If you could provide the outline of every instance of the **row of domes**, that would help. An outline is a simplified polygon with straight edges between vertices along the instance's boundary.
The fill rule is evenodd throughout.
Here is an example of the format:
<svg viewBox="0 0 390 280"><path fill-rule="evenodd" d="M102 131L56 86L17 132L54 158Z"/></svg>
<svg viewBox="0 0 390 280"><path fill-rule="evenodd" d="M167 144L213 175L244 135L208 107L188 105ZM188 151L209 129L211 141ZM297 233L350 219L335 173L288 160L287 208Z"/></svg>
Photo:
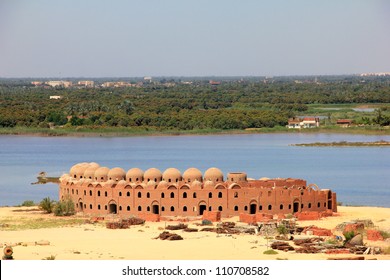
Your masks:
<svg viewBox="0 0 390 280"><path fill-rule="evenodd" d="M163 173L159 170L155 168L151 168L145 171L145 172L138 168L133 168L125 172L124 169L117 167L110 169L106 167L102 167L98 164L93 162L91 163L78 163L71 168L69 174L72 179L90 179L99 182L104 182L108 180L118 181L123 180L134 183L139 182L146 182L153 181L157 183L164 181L170 183L174 183L183 181L186 183L197 181L202 182L202 181L223 182L224 178L222 171L215 167L207 169L203 176L199 169L193 168L188 169L182 174L177 168L168 168ZM244 173L245 178L246 180L246 175Z"/></svg>

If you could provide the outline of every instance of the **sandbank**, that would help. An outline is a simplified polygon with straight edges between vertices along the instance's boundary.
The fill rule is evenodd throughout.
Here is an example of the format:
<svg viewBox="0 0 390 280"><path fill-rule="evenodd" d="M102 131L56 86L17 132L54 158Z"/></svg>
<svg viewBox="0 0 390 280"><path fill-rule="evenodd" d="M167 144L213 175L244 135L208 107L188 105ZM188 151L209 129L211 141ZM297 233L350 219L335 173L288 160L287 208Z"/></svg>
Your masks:
<svg viewBox="0 0 390 280"><path fill-rule="evenodd" d="M224 234L217 234L213 232L195 232L171 231L182 236L184 240L172 241L154 239L164 230L165 226L178 224L178 221L147 222L143 225L132 226L128 229L106 229L105 221L92 224L84 222L89 218L79 214L69 219L77 218L80 222L70 225L32 229L14 228L10 225L22 224L28 221L38 223L48 219L60 220L69 218L55 217L51 214L45 214L35 208L19 207L0 207L0 242L2 246L9 244L13 245L13 255L16 260L40 260L51 257L57 260L212 260L274 260L278 259L299 260L325 260L330 257L355 257L351 254L332 255L322 253L310 254L278 251L277 255L264 255L264 251L270 248L272 241L261 236L245 234L236 235ZM390 208L340 206L338 213L334 216L312 221L298 221L298 226L305 226L314 225L332 230L340 223L358 219L372 219L376 229L390 231ZM363 240L366 245L385 248L390 247L390 239L383 241L373 241ZM366 259L375 258L379 260L390 260L390 255L367 255ZM201 221L192 221L187 224L192 228L202 228L194 224ZM239 224L238 217L232 217L223 221L233 221ZM49 241L50 245L36 245L40 243Z"/></svg>

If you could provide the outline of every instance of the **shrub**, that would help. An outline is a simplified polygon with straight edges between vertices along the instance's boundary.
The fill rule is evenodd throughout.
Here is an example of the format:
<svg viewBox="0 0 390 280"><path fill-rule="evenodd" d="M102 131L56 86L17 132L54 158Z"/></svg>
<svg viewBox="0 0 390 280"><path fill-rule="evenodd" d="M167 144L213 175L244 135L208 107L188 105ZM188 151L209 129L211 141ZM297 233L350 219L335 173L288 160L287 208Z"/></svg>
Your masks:
<svg viewBox="0 0 390 280"><path fill-rule="evenodd" d="M50 257L46 257L41 260L55 260L56 256L52 255L48 256Z"/></svg>
<svg viewBox="0 0 390 280"><path fill-rule="evenodd" d="M212 225L213 224L210 220L204 219L206 220L202 220L202 225Z"/></svg>
<svg viewBox="0 0 390 280"><path fill-rule="evenodd" d="M74 215L75 213L75 209L74 204L71 198L69 197L67 197L63 200L58 202L55 207L54 210L54 214L57 216L67 216Z"/></svg>
<svg viewBox="0 0 390 280"><path fill-rule="evenodd" d="M345 238L345 242L347 242L351 240L355 235L355 232L353 231L349 231L347 232L343 232L343 234Z"/></svg>
<svg viewBox="0 0 390 280"><path fill-rule="evenodd" d="M35 205L34 201L30 200L28 200L24 201L21 205L21 206L25 206L30 207Z"/></svg>
<svg viewBox="0 0 390 280"><path fill-rule="evenodd" d="M381 235L383 238L384 239L390 238L390 232L382 230L379 231Z"/></svg>
<svg viewBox="0 0 390 280"><path fill-rule="evenodd" d="M283 225L279 225L277 228L277 232L281 235L285 235L289 233L288 229Z"/></svg>
<svg viewBox="0 0 390 280"><path fill-rule="evenodd" d="M45 197L39 204L39 208L46 212L47 213L52 213L55 205L55 201L50 199L49 197Z"/></svg>
<svg viewBox="0 0 390 280"><path fill-rule="evenodd" d="M270 249L265 251L264 250L263 254L270 255L278 254L278 252L272 249Z"/></svg>

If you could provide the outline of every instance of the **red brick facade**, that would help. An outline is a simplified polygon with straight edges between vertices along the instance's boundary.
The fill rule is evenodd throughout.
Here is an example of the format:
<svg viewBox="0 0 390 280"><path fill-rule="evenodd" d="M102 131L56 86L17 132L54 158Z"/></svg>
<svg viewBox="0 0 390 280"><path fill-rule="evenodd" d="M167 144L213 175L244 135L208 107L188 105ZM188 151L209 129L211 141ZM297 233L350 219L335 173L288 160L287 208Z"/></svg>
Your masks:
<svg viewBox="0 0 390 280"><path fill-rule="evenodd" d="M210 168L203 174L195 168L189 168L182 175L178 169L170 168L163 173L153 167L144 172L136 168L131 169L126 173L122 168L111 168L101 167L95 163L81 163L72 167L69 173L60 177L59 196L61 200L68 196L75 202L76 210L96 215L115 214L122 216L146 216L153 213L148 219L156 220L158 216L200 216L207 212L220 212L222 217L237 216L241 214L262 214L258 218L264 219L264 214L271 215L277 214L316 213L328 211L337 212L336 194L329 190L320 190L316 185L307 185L305 180L299 179L271 179L265 178L257 180L247 179L246 173L229 173L225 181L221 170L214 168Z"/></svg>

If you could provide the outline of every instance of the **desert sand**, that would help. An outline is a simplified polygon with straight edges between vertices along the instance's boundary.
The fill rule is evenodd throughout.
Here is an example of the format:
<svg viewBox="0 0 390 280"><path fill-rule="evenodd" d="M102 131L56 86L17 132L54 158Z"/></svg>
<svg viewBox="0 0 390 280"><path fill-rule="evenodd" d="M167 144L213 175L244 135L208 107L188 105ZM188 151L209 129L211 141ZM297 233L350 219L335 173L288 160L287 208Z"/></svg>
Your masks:
<svg viewBox="0 0 390 280"><path fill-rule="evenodd" d="M33 208L17 207L0 207L0 245L11 244L14 252L13 257L18 260L41 260L52 256L57 260L197 260L256 260L260 259L273 260L277 259L300 260L324 260L330 257L349 257L357 256L352 254L332 255L322 253L312 254L306 254L278 251L277 255L266 255L262 253L269 248L272 241L258 235L241 234L239 235L219 234L212 232L195 232L171 231L182 236L184 240L174 241L155 239L164 229L168 225L177 225L178 221L160 222L147 222L143 225L132 226L128 229L107 229L104 221L93 224L82 222L75 225L51 228L27 229L12 229L11 224L16 224L21 221L25 222L29 220L39 222L48 219L67 219L43 213ZM314 225L332 230L340 223L358 219L372 219L376 229L384 230L390 232L390 208L368 207L341 207L335 216L313 221L297 221L298 226L305 226ZM383 241L373 241L363 240L367 245L385 248L390 247L390 239ZM368 255L367 258L374 258L382 260L390 260L390 255ZM190 228L202 228L194 224L201 221L188 222ZM233 221L239 224L238 217L232 217L223 221ZM49 245L37 245L40 241L49 242ZM78 218L87 220L88 217L77 214Z"/></svg>

